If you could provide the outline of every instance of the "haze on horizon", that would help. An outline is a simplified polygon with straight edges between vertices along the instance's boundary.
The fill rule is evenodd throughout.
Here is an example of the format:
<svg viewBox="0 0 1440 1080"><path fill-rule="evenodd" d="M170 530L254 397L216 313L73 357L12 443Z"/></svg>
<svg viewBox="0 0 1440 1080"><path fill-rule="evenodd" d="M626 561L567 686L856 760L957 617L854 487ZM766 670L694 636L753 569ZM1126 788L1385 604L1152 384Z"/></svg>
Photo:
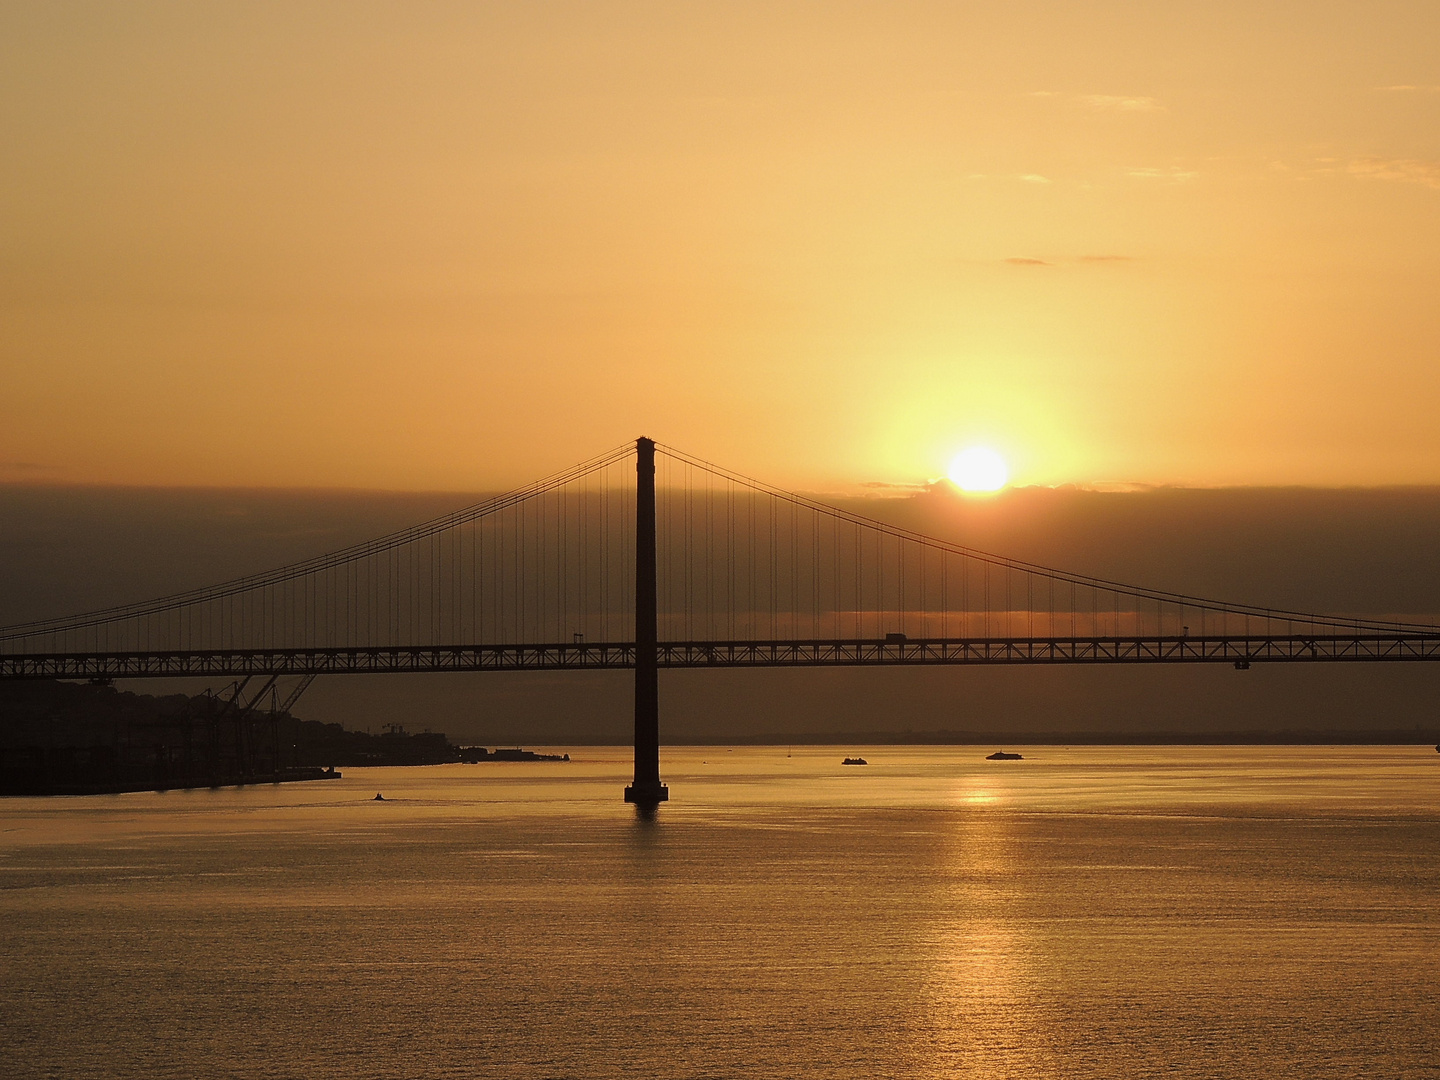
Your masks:
<svg viewBox="0 0 1440 1080"><path fill-rule="evenodd" d="M497 490L567 465L642 432L777 483L806 488L935 478L963 445L995 446L1018 484L1385 485L1440 483L1440 311L1434 301L1440 249L1440 7L1417 0L1365 2L727 4L577 3L195 5L146 1L126 5L10 3L0 13L0 373L0 481Z"/></svg>

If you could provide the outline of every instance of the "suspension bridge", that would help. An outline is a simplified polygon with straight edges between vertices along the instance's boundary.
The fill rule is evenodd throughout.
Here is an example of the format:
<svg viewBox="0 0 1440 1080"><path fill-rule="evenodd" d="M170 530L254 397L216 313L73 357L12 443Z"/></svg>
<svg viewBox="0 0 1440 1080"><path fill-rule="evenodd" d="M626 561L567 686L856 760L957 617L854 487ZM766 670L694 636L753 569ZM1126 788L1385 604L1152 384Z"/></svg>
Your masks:
<svg viewBox="0 0 1440 1080"><path fill-rule="evenodd" d="M920 534L791 492L642 438L535 483L400 532L284 567L135 604L0 629L0 678L111 679L146 677L264 678L272 696L281 677L302 677L289 702L318 674L632 668L635 673L635 776L626 800L650 806L669 797L659 775L658 671L662 669L847 665L1089 664L1328 662L1386 662L1440 659L1440 627L1262 608L1176 594L1041 566Z"/></svg>

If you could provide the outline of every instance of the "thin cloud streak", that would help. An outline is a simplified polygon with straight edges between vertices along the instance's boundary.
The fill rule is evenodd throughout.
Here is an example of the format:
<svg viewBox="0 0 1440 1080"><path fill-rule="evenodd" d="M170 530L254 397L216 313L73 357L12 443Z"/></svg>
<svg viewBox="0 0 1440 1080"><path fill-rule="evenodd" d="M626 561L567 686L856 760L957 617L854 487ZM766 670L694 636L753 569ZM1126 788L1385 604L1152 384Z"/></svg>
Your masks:
<svg viewBox="0 0 1440 1080"><path fill-rule="evenodd" d="M1099 111L1129 113L1149 113L1166 111L1165 106L1153 97L1142 96L1086 95L1079 98L1079 102L1092 110Z"/></svg>
<svg viewBox="0 0 1440 1080"><path fill-rule="evenodd" d="M1183 183L1192 180L1198 176L1197 172L1173 168L1165 169L1149 167L1128 169L1127 175L1133 178L1149 180L1158 180L1176 183Z"/></svg>
<svg viewBox="0 0 1440 1080"><path fill-rule="evenodd" d="M1141 95L1069 94L1052 91L1034 91L1025 95L1031 98L1061 100L1068 104L1099 112L1138 113L1152 113L1168 111L1166 106L1154 97Z"/></svg>
<svg viewBox="0 0 1440 1080"><path fill-rule="evenodd" d="M1431 161L1402 158L1398 159L1364 158L1350 161L1348 170L1351 175L1371 179L1417 184L1440 190L1440 161Z"/></svg>

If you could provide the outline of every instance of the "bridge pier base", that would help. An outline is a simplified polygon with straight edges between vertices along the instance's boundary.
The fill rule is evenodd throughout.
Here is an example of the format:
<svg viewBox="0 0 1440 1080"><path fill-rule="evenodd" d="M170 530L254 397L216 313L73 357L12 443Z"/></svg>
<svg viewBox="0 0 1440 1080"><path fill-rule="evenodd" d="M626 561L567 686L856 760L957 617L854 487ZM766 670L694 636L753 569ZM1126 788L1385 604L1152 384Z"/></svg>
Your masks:
<svg viewBox="0 0 1440 1080"><path fill-rule="evenodd" d="M653 440L642 437L637 440L635 659L634 735L634 781L625 789L624 800L652 813L659 802L668 801L668 788L660 782L659 767L658 697L658 630L656 580L655 447Z"/></svg>
<svg viewBox="0 0 1440 1080"><path fill-rule="evenodd" d="M657 806L661 802L668 801L668 787L662 783L643 786L635 784L627 785L624 792L624 801L644 808Z"/></svg>

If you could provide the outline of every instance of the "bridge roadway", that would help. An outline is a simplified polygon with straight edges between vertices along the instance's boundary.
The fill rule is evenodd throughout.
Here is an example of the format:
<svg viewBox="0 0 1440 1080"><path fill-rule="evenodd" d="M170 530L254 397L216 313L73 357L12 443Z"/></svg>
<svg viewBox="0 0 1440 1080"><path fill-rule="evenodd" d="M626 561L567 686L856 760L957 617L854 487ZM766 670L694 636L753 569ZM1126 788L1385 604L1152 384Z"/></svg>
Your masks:
<svg viewBox="0 0 1440 1080"><path fill-rule="evenodd" d="M1052 637L759 641L660 641L657 666L668 669L775 667L1072 664L1227 663L1243 669L1253 663L1298 662L1387 662L1440 660L1440 630L1346 634L1238 635L1163 637L1129 636L1081 638ZM147 677L205 677L634 668L636 648L632 642L524 644L67 653L0 655L0 678L113 679Z"/></svg>

